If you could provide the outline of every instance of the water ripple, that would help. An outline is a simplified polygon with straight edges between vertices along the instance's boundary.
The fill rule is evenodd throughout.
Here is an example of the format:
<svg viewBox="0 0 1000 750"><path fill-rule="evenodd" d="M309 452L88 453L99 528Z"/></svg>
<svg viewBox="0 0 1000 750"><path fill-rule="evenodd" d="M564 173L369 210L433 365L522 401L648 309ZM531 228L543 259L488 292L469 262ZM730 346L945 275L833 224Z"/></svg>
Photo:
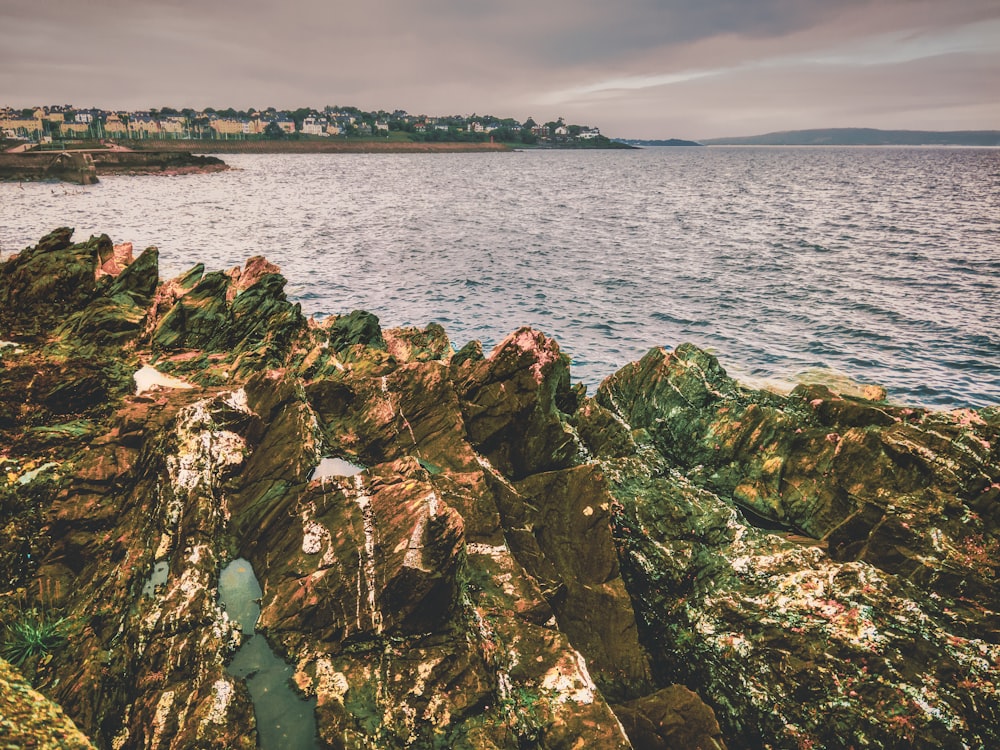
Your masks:
<svg viewBox="0 0 1000 750"><path fill-rule="evenodd" d="M173 276L201 260L213 268L230 268L259 253L279 264L290 281L286 293L316 317L365 307L377 313L385 325L444 323L457 346L479 337L487 349L520 324L532 324L557 337L574 362L574 376L592 385L653 346L671 347L687 339L714 351L732 372L779 379L818 368L886 385L896 400L940 406L1000 404L1000 195L996 188L1000 151L971 149L712 149L416 155L226 155L238 170L208 176L111 178L85 189L48 184L0 185L0 252L25 247L56 226L76 226L78 240L96 232L160 249L162 275Z"/></svg>

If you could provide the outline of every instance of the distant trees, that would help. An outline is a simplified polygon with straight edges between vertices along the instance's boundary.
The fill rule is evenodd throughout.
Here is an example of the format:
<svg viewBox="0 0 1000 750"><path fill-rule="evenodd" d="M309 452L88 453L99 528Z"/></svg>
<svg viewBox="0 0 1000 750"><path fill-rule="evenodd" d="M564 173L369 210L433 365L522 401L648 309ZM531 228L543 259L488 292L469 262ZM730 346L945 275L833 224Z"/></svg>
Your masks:
<svg viewBox="0 0 1000 750"><path fill-rule="evenodd" d="M311 108L306 107L297 109L289 113L289 118L295 122L295 127L297 131L301 131L303 127L303 122L305 118L311 116L312 112Z"/></svg>
<svg viewBox="0 0 1000 750"><path fill-rule="evenodd" d="M398 131L412 133L416 132L415 124L401 119L389 119L388 126L390 131Z"/></svg>
<svg viewBox="0 0 1000 750"><path fill-rule="evenodd" d="M286 135L285 131L280 127L276 121L268 122L263 131L263 137L267 139L283 139Z"/></svg>

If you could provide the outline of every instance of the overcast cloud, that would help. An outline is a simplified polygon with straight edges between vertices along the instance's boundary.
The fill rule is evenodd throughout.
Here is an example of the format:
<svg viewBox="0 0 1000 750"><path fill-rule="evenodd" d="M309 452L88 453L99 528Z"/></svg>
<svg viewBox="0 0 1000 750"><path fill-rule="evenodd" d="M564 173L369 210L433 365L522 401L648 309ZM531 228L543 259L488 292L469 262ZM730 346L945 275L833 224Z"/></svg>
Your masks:
<svg viewBox="0 0 1000 750"><path fill-rule="evenodd" d="M436 0L369 0L349 3L333 0L3 0L0 4L0 105L68 104L123 109L158 107L318 107L334 104L431 114L488 114L595 125L611 136L704 138L798 128L851 126L923 129L1000 129L1000 3L995 0L735 0Z"/></svg>

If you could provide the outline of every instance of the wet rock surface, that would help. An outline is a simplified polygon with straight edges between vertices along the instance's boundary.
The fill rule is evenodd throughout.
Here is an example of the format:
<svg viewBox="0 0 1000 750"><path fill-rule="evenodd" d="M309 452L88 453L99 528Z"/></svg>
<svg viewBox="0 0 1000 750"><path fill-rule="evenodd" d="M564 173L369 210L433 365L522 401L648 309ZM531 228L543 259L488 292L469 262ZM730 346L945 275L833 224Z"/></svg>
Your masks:
<svg viewBox="0 0 1000 750"><path fill-rule="evenodd" d="M301 699L315 702L316 738L322 748L615 748L968 748L1000 745L998 573L1000 506L1000 409L931 413L803 385L787 396L743 388L709 354L688 345L652 352L605 381L592 399L570 381L569 360L555 341L530 328L516 331L487 355L475 341L455 353L441 326L383 330L373 314L359 311L315 323L286 299L280 270L261 257L222 274L197 267L173 281L159 281L154 247L136 257L103 237L77 243L61 228L0 266L0 600L5 649L28 617L59 617L60 638L17 652L25 676L102 748L254 747L275 741L255 725L266 709L233 659L242 642L265 637ZM219 602L220 572L234 558L248 559L261 586L257 629L241 627ZM171 377L137 392L133 375L145 365Z"/></svg>

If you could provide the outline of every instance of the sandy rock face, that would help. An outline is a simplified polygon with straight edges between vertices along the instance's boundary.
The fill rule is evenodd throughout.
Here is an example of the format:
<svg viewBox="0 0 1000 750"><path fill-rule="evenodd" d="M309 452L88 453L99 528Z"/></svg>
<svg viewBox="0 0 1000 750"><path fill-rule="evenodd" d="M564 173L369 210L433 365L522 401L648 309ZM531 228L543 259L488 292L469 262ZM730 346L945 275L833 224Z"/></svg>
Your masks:
<svg viewBox="0 0 1000 750"><path fill-rule="evenodd" d="M158 282L153 248L112 276L98 273L116 258L105 237L73 245L69 230L58 230L0 267L0 301L18 298L17 309L0 305L0 416L0 636L10 642L15 624L44 611L60 617L60 637L24 656L21 669L102 748L254 747L268 709L227 666L248 636L219 602L219 571L237 556L249 559L261 587L258 632L293 675L295 691L314 702L317 748L461 748L986 747L999 743L997 606L998 411L931 413L805 386L786 396L749 390L732 380L711 355L687 345L651 353L607 380L592 400L571 384L568 360L553 340L532 329L517 330L486 357L476 341L455 353L441 326L382 330L375 315L360 310L315 324L287 300L278 268L259 257L226 274L195 268L174 281ZM135 374L153 367L161 376L137 393Z"/></svg>

